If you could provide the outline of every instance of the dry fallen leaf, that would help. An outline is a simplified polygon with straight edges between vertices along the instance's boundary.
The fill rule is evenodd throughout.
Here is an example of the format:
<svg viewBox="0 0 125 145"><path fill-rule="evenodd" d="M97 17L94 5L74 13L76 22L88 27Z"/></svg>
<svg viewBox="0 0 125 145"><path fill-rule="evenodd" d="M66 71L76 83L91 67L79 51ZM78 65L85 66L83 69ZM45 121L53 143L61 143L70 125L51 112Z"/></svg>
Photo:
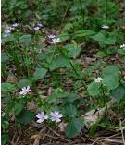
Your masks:
<svg viewBox="0 0 125 145"><path fill-rule="evenodd" d="M116 101L112 100L108 102L105 107L101 108L100 109L99 107L97 112L95 112L95 109L94 109L89 112L88 112L84 115L82 115L83 118L86 126L89 128L98 121L100 120L105 113L105 111L115 103L115 102Z"/></svg>
<svg viewBox="0 0 125 145"><path fill-rule="evenodd" d="M8 75L6 82L11 83L17 83L18 80L17 79L14 74L12 74L12 73Z"/></svg>
<svg viewBox="0 0 125 145"><path fill-rule="evenodd" d="M59 127L61 132L64 132L67 125L67 123L62 122L57 126Z"/></svg>
<svg viewBox="0 0 125 145"><path fill-rule="evenodd" d="M37 134L33 135L32 135L30 139L41 139L41 135Z"/></svg>
<svg viewBox="0 0 125 145"><path fill-rule="evenodd" d="M37 134L36 135L32 135L30 139L35 139L35 141L34 141L33 145L39 145L40 143L41 135Z"/></svg>
<svg viewBox="0 0 125 145"><path fill-rule="evenodd" d="M28 102L27 105L27 110L36 110L37 108L37 107L34 103L30 102Z"/></svg>

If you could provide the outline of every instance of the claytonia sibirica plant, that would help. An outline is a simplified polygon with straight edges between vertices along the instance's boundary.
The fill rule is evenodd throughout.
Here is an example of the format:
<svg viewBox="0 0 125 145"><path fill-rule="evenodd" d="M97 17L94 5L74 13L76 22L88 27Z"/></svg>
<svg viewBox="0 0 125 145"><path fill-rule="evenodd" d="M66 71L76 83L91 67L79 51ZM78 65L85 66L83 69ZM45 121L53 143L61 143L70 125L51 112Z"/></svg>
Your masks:
<svg viewBox="0 0 125 145"><path fill-rule="evenodd" d="M105 25L104 26L103 24L102 29L109 29L109 26Z"/></svg>
<svg viewBox="0 0 125 145"><path fill-rule="evenodd" d="M44 119L45 121L48 117L48 115L45 115L44 112L42 112L38 114L35 116L39 119L35 122L40 123L44 122Z"/></svg>
<svg viewBox="0 0 125 145"><path fill-rule="evenodd" d="M55 112L51 112L50 116L51 114L51 120L57 122L57 123L61 121L61 119L60 118L64 116L62 114L58 114L60 113L56 111Z"/></svg>
<svg viewBox="0 0 125 145"><path fill-rule="evenodd" d="M35 31L39 30L42 26L43 28L43 24L39 23L38 22L34 28Z"/></svg>
<svg viewBox="0 0 125 145"><path fill-rule="evenodd" d="M30 92L31 91L30 86L26 86L28 87L24 87L23 86L22 91L19 92L19 94L24 96Z"/></svg>
<svg viewBox="0 0 125 145"><path fill-rule="evenodd" d="M39 27L43 27L43 24L39 23L37 23L38 28Z"/></svg>
<svg viewBox="0 0 125 145"><path fill-rule="evenodd" d="M52 42L49 43L55 44L60 42L60 38L54 38L53 37Z"/></svg>
<svg viewBox="0 0 125 145"><path fill-rule="evenodd" d="M20 26L19 25L19 23L15 23L11 26L16 27Z"/></svg>
<svg viewBox="0 0 125 145"><path fill-rule="evenodd" d="M94 81L96 83L101 83L99 82L103 81L103 79L99 77L97 78L95 78Z"/></svg>
<svg viewBox="0 0 125 145"><path fill-rule="evenodd" d="M40 27L36 26L38 27L34 27L35 32L36 31L40 29Z"/></svg>
<svg viewBox="0 0 125 145"><path fill-rule="evenodd" d="M6 29L5 32L4 37L7 37L11 35L11 30L10 29Z"/></svg>
<svg viewBox="0 0 125 145"><path fill-rule="evenodd" d="M50 118L52 121L57 123L61 121L61 119L60 118L64 116L61 114L60 115L58 111L54 111L56 112L51 112L50 115L51 117ZM48 115L44 115L46 114L43 112L40 113L35 116L39 119L35 122L39 123L43 123L44 121L44 120L48 119Z"/></svg>
<svg viewBox="0 0 125 145"><path fill-rule="evenodd" d="M120 45L120 48L125 48L125 44L121 44L123 45Z"/></svg>
<svg viewBox="0 0 125 145"><path fill-rule="evenodd" d="M10 34L11 32L11 30L7 29L5 31L6 34Z"/></svg>
<svg viewBox="0 0 125 145"><path fill-rule="evenodd" d="M52 39L56 38L56 35L54 35L50 34L49 36L48 34L48 38Z"/></svg>
<svg viewBox="0 0 125 145"><path fill-rule="evenodd" d="M11 35L11 31L15 30L17 26L18 28L19 24L20 23L14 23L13 25L7 28L6 28L5 32L4 37L7 37Z"/></svg>
<svg viewBox="0 0 125 145"><path fill-rule="evenodd" d="M64 133L59 135L65 135L70 138L74 138L82 131L81 135L88 132L84 132L87 126L89 131L87 136L91 134L97 133L99 127L103 125L103 129L114 126L116 124L115 128L117 128L120 120L121 126L125 125L122 122L125 115L124 103L125 105L125 84L124 69L125 55L124 22L122 19L124 15L122 3L120 4L118 0L95 0L92 4L92 0L87 1L77 0L70 2L67 0L58 1L36 0L28 2L24 0L9 0L10 6L7 0L3 0L2 3L2 41L1 64L1 77L2 81L1 90L1 98L3 105L2 112L5 112L5 116L1 120L3 138L7 137L11 142L11 138L15 133L9 135L11 128L6 131L6 121L11 124L16 132L19 128L15 129L15 127L21 127L28 124L30 127L30 122L34 121L39 124L47 124L44 126L57 127L62 123ZM90 120L90 125L93 120L92 116L96 113L96 109L103 118L97 121L93 127L89 126L89 122L82 116L87 116ZM115 100L111 107L106 111L106 115L101 115L99 110L107 105L110 100ZM109 118L110 111L113 114L119 114L120 119L115 119L115 123L113 120L114 116ZM58 129L59 133L63 131ZM57 143L55 139L54 141L55 145ZM39 109L39 113L35 111ZM35 127L43 127L39 125ZM10 143L2 143L2 145ZM16 142L19 144L22 142Z"/></svg>
<svg viewBox="0 0 125 145"><path fill-rule="evenodd" d="M55 44L60 42L60 38L59 38L55 35L50 34L49 36L48 34L48 38L52 40L51 41L50 43Z"/></svg>

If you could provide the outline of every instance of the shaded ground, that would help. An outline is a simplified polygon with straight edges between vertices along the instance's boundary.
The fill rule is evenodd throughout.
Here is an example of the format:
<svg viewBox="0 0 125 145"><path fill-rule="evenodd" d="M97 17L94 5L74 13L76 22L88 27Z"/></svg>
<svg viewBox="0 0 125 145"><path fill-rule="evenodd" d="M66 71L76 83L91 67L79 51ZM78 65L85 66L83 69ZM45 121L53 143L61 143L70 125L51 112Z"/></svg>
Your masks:
<svg viewBox="0 0 125 145"><path fill-rule="evenodd" d="M123 145L123 143L122 138L120 133L116 133L109 130L105 131L103 130L97 131L97 135L95 137L91 136L86 136L85 133L85 127L83 130L81 134L77 137L73 139L69 139L65 137L64 133L57 130L58 129L53 129L44 125L38 127L33 127L36 126L33 122L30 126L23 127L19 129L15 130L14 131L12 125L10 131L11 137L8 144L6 145L91 145Z"/></svg>

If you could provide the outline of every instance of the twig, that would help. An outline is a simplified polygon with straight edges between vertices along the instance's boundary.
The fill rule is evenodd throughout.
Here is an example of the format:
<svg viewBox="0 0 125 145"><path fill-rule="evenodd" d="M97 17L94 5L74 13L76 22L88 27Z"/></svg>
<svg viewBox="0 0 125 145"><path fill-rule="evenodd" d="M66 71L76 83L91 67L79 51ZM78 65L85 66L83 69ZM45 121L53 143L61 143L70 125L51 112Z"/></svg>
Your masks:
<svg viewBox="0 0 125 145"><path fill-rule="evenodd" d="M57 136L60 137L60 134L59 134L51 128L49 127L50 130L54 132L53 133Z"/></svg>
<svg viewBox="0 0 125 145"><path fill-rule="evenodd" d="M115 134L111 136L107 137L107 139L113 138L114 137L120 134L121 133L116 133L118 134Z"/></svg>
<svg viewBox="0 0 125 145"><path fill-rule="evenodd" d="M123 131L122 125L120 124L122 124L120 119L119 124L119 129L120 129L123 142L124 145L125 145L125 141Z"/></svg>
<svg viewBox="0 0 125 145"><path fill-rule="evenodd" d="M105 139L105 141L111 142L122 143L123 145L123 141L119 141L115 139Z"/></svg>

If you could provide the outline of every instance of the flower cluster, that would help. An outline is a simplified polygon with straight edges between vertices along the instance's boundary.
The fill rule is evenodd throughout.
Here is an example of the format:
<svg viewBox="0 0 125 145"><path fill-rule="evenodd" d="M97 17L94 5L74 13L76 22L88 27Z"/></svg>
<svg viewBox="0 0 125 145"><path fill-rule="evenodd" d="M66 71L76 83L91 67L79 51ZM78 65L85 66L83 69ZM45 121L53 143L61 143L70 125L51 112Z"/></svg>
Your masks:
<svg viewBox="0 0 125 145"><path fill-rule="evenodd" d="M50 113L50 117L51 120L56 122L57 123L61 121L61 119L60 118L64 116L61 114L60 115L58 111L55 111ZM43 112L40 113L35 116L39 119L35 122L39 123L43 123L44 121L45 120L49 118L49 116L47 115Z"/></svg>
<svg viewBox="0 0 125 145"><path fill-rule="evenodd" d="M103 81L103 79L99 77L97 78L95 78L94 81L96 83L101 83L99 82Z"/></svg>
<svg viewBox="0 0 125 145"><path fill-rule="evenodd" d="M20 90L19 94L24 96L30 92L31 91L30 86L26 86L28 87L23 87L21 91Z"/></svg>
<svg viewBox="0 0 125 145"><path fill-rule="evenodd" d="M60 42L60 38L59 38L55 35L50 34L49 36L48 34L48 38L51 39L51 43L50 41L51 44L55 44Z"/></svg>
<svg viewBox="0 0 125 145"><path fill-rule="evenodd" d="M105 25L104 26L103 24L102 29L109 29L109 26Z"/></svg>
<svg viewBox="0 0 125 145"><path fill-rule="evenodd" d="M43 27L43 24L39 23L38 22L34 28L35 31L37 31Z"/></svg>
<svg viewBox="0 0 125 145"><path fill-rule="evenodd" d="M125 44L121 44L123 45L120 45L120 48L125 48Z"/></svg>
<svg viewBox="0 0 125 145"><path fill-rule="evenodd" d="M5 32L4 37L7 37L11 35L11 31L15 30L19 25L19 23L16 23L12 24L12 26L6 28Z"/></svg>

